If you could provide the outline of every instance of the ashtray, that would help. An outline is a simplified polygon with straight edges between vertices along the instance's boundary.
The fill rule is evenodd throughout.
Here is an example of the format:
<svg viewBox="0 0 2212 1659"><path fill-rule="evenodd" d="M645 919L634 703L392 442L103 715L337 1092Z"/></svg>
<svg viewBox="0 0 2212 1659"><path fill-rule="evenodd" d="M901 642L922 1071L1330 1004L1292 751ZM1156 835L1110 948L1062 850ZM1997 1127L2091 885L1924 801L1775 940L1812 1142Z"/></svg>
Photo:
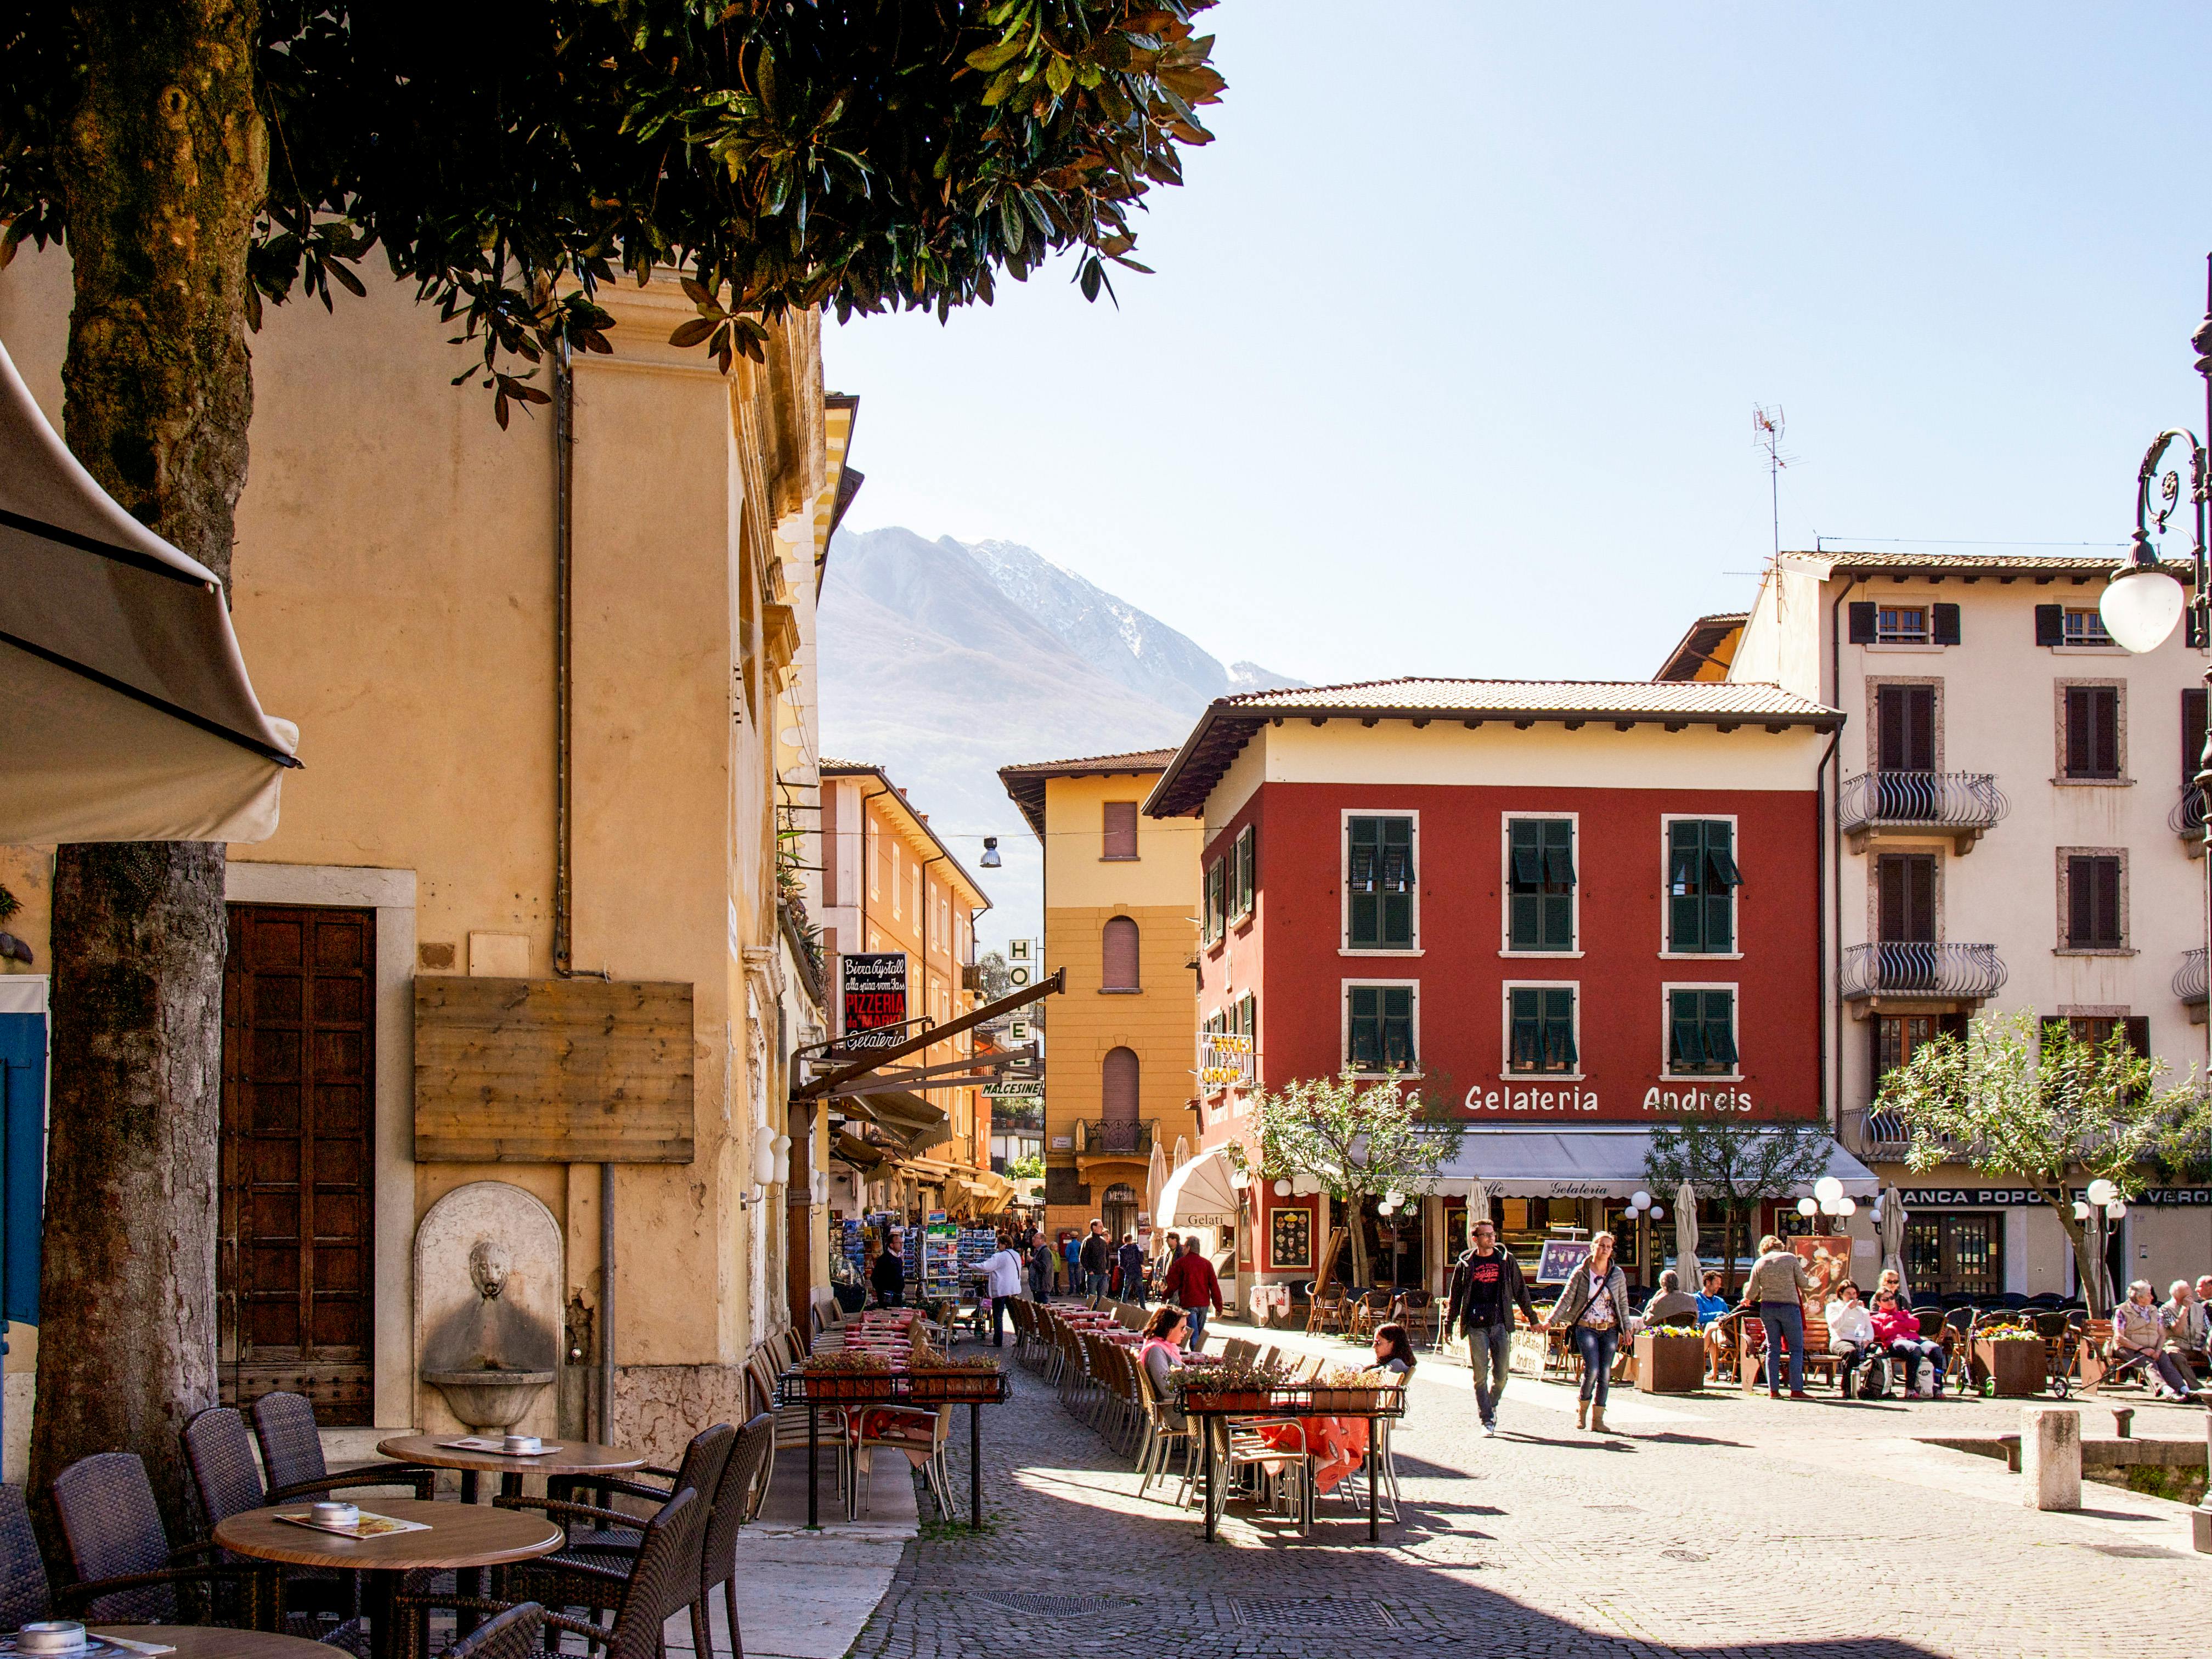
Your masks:
<svg viewBox="0 0 2212 1659"><path fill-rule="evenodd" d="M51 1620L26 1623L16 1632L15 1650L19 1654L67 1655L82 1653L86 1646L86 1629L81 1622L70 1620Z"/></svg>
<svg viewBox="0 0 2212 1659"><path fill-rule="evenodd" d="M356 1505L349 1502L320 1501L311 1504L310 1516L316 1523L327 1526L350 1526L359 1522L360 1512Z"/></svg>

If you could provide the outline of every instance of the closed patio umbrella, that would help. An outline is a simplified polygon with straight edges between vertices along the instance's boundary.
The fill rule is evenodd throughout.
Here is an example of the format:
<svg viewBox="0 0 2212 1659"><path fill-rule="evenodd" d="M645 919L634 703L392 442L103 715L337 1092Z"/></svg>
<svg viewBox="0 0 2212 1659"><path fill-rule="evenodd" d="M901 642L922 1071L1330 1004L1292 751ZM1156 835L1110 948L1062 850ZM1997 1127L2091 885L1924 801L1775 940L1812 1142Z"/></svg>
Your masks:
<svg viewBox="0 0 2212 1659"><path fill-rule="evenodd" d="M129 516L69 453L2 348L0 354L0 843L266 840L276 829L281 777L295 762L296 728L263 712L248 678L220 584L210 572Z"/></svg>
<svg viewBox="0 0 2212 1659"><path fill-rule="evenodd" d="M1911 1301L1910 1286L1905 1277L1902 1252L1908 1215L1899 1189L1892 1185L1881 1194L1882 1213L1879 1225L1883 1269L1897 1271L1903 1289L1899 1301L1909 1307Z"/></svg>
<svg viewBox="0 0 2212 1659"><path fill-rule="evenodd" d="M1686 1179L1679 1185L1674 1200L1674 1216L1676 1225L1676 1256L1674 1264L1683 1291L1694 1296L1700 1292L1700 1267L1698 1253L1699 1241L1697 1197L1693 1186Z"/></svg>
<svg viewBox="0 0 2212 1659"><path fill-rule="evenodd" d="M1165 1152L1156 1131L1152 1135L1146 1184L1146 1213L1151 1219L1151 1224L1157 1231L1162 1228L1159 1208L1162 1190L1169 1173Z"/></svg>

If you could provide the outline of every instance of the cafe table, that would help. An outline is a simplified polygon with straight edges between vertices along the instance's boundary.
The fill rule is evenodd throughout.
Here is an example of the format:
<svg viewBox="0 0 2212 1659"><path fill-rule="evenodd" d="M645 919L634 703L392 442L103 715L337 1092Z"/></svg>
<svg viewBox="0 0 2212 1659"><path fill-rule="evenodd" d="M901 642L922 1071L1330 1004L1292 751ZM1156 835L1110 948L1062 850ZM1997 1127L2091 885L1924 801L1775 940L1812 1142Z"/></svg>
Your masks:
<svg viewBox="0 0 2212 1659"><path fill-rule="evenodd" d="M265 1632L216 1626L97 1625L88 1626L89 1635L111 1637L118 1640L173 1647L179 1659L332 1659L334 1650L314 1641Z"/></svg>
<svg viewBox="0 0 2212 1659"><path fill-rule="evenodd" d="M361 1506L368 1513L422 1524L427 1528L363 1539L349 1538L280 1520L279 1514L304 1512L305 1504L278 1505L237 1512L216 1524L213 1541L240 1556L286 1565L359 1572L363 1576L365 1608L370 1621L370 1659L392 1659L402 1649L395 1638L393 1599L399 1576L411 1571L471 1571L534 1559L558 1550L566 1540L563 1528L544 1517L512 1509L383 1498ZM244 1659L280 1659L258 1651Z"/></svg>

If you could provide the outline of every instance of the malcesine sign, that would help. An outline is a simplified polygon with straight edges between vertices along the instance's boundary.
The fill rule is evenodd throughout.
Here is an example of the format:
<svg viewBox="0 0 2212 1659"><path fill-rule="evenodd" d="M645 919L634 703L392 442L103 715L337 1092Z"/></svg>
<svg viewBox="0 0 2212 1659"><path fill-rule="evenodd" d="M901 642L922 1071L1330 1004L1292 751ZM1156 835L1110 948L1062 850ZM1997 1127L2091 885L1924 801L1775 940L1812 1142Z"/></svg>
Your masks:
<svg viewBox="0 0 2212 1659"><path fill-rule="evenodd" d="M1485 1089L1478 1085L1468 1091L1464 1102L1467 1110L1480 1112L1597 1113L1601 1109L1601 1097L1595 1091L1572 1087L1557 1090L1519 1089L1511 1087ZM1642 1097L1642 1109L1648 1114L1677 1115L1687 1113L1750 1113L1755 1109L1753 1097L1743 1089L1664 1089L1654 1085Z"/></svg>

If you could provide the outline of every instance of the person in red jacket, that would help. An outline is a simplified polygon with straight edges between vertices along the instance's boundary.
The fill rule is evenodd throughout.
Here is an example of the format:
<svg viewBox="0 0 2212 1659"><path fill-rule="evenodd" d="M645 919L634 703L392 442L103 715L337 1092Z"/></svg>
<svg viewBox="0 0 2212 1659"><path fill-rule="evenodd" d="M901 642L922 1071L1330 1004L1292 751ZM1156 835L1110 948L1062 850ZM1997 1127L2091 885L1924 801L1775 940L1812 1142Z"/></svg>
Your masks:
<svg viewBox="0 0 2212 1659"><path fill-rule="evenodd" d="M1209 1308L1214 1314L1225 1312L1218 1280L1211 1263L1200 1253L1198 1238L1194 1235L1184 1240L1182 1252L1169 1267L1160 1287L1162 1299L1186 1310L1190 1322L1189 1351L1194 1353L1201 1351Z"/></svg>
<svg viewBox="0 0 2212 1659"><path fill-rule="evenodd" d="M1940 1388L1945 1363L1941 1345L1921 1338L1917 1316L1902 1304L1893 1292L1885 1290L1878 1292L1876 1308L1871 1318L1877 1341L1902 1364L1907 1397L1914 1392L1917 1380L1921 1398L1934 1398Z"/></svg>

